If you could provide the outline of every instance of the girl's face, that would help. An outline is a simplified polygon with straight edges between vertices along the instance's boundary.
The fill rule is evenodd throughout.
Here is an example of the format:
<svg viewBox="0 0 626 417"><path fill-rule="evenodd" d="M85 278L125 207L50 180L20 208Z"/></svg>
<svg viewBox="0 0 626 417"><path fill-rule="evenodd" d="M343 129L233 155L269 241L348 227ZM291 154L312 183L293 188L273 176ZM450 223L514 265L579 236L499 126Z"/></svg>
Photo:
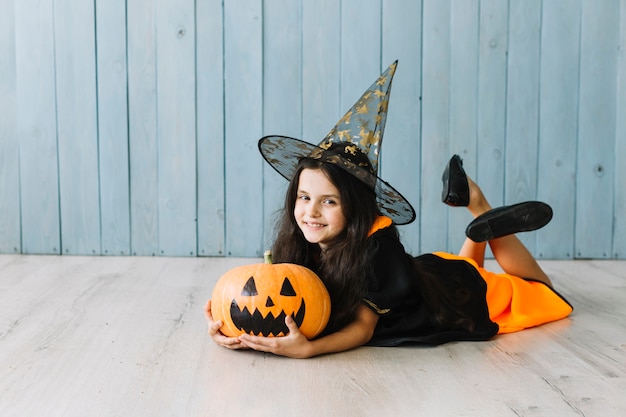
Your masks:
<svg viewBox="0 0 626 417"><path fill-rule="evenodd" d="M318 243L322 250L326 250L334 242L344 229L346 225L346 219L343 213L339 191L321 170L305 168L300 174L294 213L295 220L309 243Z"/></svg>

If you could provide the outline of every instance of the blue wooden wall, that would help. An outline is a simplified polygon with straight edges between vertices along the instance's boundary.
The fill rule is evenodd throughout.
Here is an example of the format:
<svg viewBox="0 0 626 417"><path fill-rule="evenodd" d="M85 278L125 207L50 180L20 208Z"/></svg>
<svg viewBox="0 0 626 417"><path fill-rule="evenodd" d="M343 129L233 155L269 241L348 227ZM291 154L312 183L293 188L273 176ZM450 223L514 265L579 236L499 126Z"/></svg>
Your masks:
<svg viewBox="0 0 626 417"><path fill-rule="evenodd" d="M417 222L400 228L408 250L413 253L440 250L454 251L460 246L469 216L464 209L449 209L440 202L441 172L451 153L460 153L469 174L477 180L494 205L539 198L554 207L555 219L541 231L520 236L539 258L626 258L626 13L626 0L94 0L0 0L0 253L207 256L258 256L272 243L274 217L287 183L261 161L256 140L266 134L285 134L317 143L384 68L398 58L381 162L382 176L413 202L418 214Z"/></svg>

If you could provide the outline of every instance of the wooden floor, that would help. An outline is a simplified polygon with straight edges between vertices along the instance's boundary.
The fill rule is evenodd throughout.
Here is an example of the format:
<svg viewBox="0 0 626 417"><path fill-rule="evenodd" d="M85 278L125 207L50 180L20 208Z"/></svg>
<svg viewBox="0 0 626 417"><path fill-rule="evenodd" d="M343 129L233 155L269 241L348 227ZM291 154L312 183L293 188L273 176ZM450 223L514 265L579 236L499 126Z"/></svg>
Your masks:
<svg viewBox="0 0 626 417"><path fill-rule="evenodd" d="M565 320L483 342L460 342L437 347L360 348L353 351L306 360L294 360L253 352L234 352L215 346L207 335L202 309L218 276L236 265L257 262L253 259L30 256L1 255L0 268L0 417L78 416L83 417L110 416L316 416L626 416L626 261L544 261L542 265L576 309L573 315Z"/></svg>

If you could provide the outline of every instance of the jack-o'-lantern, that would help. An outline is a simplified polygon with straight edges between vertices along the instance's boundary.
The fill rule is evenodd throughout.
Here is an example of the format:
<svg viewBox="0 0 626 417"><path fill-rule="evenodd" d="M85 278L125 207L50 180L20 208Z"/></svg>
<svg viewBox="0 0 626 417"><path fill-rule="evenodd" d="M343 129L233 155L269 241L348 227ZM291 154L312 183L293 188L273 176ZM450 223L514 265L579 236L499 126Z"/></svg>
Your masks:
<svg viewBox="0 0 626 417"><path fill-rule="evenodd" d="M329 320L331 304L328 292L321 280L315 273L306 267L288 263L272 264L270 254L266 251L264 263L240 266L227 271L217 282L212 294L211 303L211 312L215 321L222 320L223 326L219 329L224 335L234 337L245 333L269 337L286 335L289 331L284 320L289 314L293 318L301 333L310 340L323 331Z"/></svg>

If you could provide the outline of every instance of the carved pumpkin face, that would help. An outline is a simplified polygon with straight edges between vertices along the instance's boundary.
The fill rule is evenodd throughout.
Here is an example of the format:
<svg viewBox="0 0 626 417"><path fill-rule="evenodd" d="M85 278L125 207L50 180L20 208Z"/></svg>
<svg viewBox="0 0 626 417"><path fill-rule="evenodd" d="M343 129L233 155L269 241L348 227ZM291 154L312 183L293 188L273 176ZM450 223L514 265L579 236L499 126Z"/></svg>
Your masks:
<svg viewBox="0 0 626 417"><path fill-rule="evenodd" d="M311 270L295 264L254 264L234 268L224 274L218 281L213 291L211 302L211 309L214 320L222 320L223 324L221 330L223 334L233 337L244 333L265 336L284 336L289 332L285 322L286 315L291 315L304 336L310 339L316 336L325 328L330 316L330 297L320 278Z"/></svg>

